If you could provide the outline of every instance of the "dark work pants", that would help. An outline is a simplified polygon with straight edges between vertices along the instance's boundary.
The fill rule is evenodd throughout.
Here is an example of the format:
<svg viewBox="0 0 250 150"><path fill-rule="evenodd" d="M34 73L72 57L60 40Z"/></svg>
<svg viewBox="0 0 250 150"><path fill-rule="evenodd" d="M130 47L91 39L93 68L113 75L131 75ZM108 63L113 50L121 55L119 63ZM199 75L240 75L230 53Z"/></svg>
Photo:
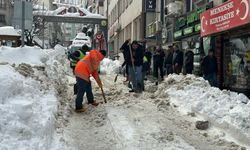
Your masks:
<svg viewBox="0 0 250 150"><path fill-rule="evenodd" d="M77 81L77 91L78 89L77 96L75 101L75 105L76 109L80 109L82 108L83 98L83 97L86 91L88 103L93 103L94 99L94 97L92 91L91 83L84 80L80 78L76 77Z"/></svg>
<svg viewBox="0 0 250 150"><path fill-rule="evenodd" d="M158 73L160 69L160 75L162 79L164 77L163 64L164 63L160 64L156 63L154 66L154 75L158 80L159 73Z"/></svg>

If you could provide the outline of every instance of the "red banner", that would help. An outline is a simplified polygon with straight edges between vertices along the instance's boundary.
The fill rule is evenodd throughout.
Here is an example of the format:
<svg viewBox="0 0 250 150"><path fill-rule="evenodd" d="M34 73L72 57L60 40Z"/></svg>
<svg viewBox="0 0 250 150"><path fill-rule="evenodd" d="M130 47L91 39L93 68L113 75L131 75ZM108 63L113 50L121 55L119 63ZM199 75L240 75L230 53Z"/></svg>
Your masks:
<svg viewBox="0 0 250 150"><path fill-rule="evenodd" d="M207 36L211 34L216 33L230 29L239 26L246 24L250 22L250 0L228 0L230 1L226 2L221 5L208 10L204 12L200 15L201 25L201 36Z"/></svg>

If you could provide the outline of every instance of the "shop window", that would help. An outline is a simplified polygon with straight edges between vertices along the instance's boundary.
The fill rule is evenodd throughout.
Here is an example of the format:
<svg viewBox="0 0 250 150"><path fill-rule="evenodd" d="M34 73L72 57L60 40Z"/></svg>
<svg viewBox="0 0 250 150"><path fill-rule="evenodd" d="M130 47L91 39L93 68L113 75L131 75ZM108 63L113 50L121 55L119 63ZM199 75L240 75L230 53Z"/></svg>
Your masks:
<svg viewBox="0 0 250 150"><path fill-rule="evenodd" d="M236 89L250 89L250 36L246 37L232 38L226 41L224 47L224 81L225 87Z"/></svg>

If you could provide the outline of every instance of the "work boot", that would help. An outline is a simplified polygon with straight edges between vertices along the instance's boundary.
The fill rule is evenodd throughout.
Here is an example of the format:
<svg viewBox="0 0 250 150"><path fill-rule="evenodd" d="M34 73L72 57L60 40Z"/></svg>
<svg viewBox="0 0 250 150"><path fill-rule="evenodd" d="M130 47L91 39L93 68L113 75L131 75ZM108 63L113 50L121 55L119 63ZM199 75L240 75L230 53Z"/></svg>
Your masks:
<svg viewBox="0 0 250 150"><path fill-rule="evenodd" d="M94 101L92 102L94 103L87 103L90 104L96 107L97 106L101 103Z"/></svg>
<svg viewBox="0 0 250 150"><path fill-rule="evenodd" d="M83 108L79 109L75 109L75 112L79 113L87 111L87 108Z"/></svg>
<svg viewBox="0 0 250 150"><path fill-rule="evenodd" d="M133 89L129 91L130 93L135 92Z"/></svg>

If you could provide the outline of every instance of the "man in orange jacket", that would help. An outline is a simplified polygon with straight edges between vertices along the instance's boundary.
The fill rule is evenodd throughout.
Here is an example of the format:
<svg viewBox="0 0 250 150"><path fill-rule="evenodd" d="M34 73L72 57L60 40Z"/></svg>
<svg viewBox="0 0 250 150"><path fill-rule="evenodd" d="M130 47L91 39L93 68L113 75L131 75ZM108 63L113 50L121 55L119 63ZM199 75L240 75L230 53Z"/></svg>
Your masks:
<svg viewBox="0 0 250 150"><path fill-rule="evenodd" d="M98 104L95 100L94 102L94 96L93 96L91 84L90 79L90 75L92 75L98 84L99 87L102 87L102 83L99 77L98 70L100 63L106 55L106 51L104 50L99 50L101 51L95 50L91 50L88 55L83 58L85 59L80 60L77 64L75 68L75 74L77 81L77 85L78 91L77 96L75 102L76 112L82 112L86 111L86 108L83 108L82 101L83 103L83 97L86 91L87 96L88 104L92 104L94 106L98 106L99 102Z"/></svg>

